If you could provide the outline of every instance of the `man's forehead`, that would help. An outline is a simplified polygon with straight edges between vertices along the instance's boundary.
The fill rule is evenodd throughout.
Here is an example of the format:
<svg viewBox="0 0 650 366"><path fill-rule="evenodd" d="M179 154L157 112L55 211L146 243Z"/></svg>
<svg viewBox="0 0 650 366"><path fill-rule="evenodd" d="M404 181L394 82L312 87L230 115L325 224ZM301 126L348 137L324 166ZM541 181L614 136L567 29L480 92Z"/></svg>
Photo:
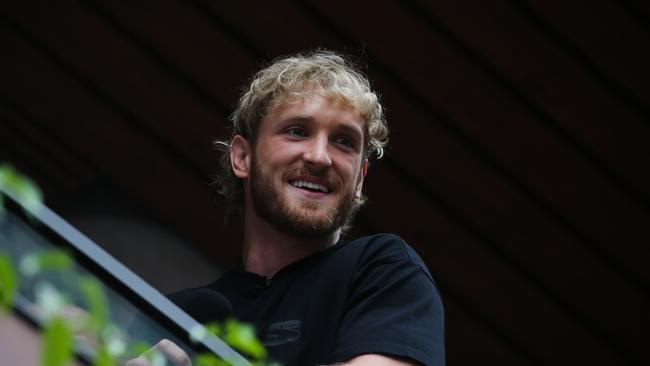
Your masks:
<svg viewBox="0 0 650 366"><path fill-rule="evenodd" d="M313 88L309 87L301 89L294 89L286 90L274 96L269 105L269 110L281 105L299 104L305 100L315 97L321 97L335 104L347 105L349 108L356 109L353 103L345 96L339 92L318 87Z"/></svg>
<svg viewBox="0 0 650 366"><path fill-rule="evenodd" d="M287 114L286 118L308 119L312 116L308 113L318 110L322 103L328 104L328 108L336 109L350 115L347 119L356 124L364 125L364 120L360 112L354 105L341 95L337 94L327 94L312 91L305 94L291 93L276 98L269 105L265 114L265 119L269 117L277 117L283 114ZM306 106L306 110L301 108Z"/></svg>

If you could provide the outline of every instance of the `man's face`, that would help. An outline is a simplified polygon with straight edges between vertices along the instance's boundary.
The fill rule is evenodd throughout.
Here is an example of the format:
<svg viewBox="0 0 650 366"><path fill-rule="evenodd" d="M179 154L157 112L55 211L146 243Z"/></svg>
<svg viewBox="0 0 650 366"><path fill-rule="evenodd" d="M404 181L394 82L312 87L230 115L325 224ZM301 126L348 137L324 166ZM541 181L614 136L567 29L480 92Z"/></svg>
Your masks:
<svg viewBox="0 0 650 366"><path fill-rule="evenodd" d="M250 164L249 187L253 207L259 216L280 230L304 237L316 237L330 234L339 229L353 212L356 198L360 193L368 162L363 155L364 135L364 123L359 113L346 103L330 100L317 94L302 100L298 99L283 103L269 112L260 125Z"/></svg>

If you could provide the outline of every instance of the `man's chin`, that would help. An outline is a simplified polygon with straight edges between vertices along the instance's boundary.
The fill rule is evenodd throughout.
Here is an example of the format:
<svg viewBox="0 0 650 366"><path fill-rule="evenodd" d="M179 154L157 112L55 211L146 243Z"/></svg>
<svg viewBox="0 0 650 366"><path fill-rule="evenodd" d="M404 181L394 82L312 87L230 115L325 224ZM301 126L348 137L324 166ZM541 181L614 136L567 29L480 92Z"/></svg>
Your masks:
<svg viewBox="0 0 650 366"><path fill-rule="evenodd" d="M327 225L322 223L312 222L302 222L300 223L294 223L289 230L292 235L303 238L308 239L324 238L334 233L339 228L332 225Z"/></svg>
<svg viewBox="0 0 650 366"><path fill-rule="evenodd" d="M312 197L302 194L294 189L284 190L267 190L269 185L257 184L253 195L253 205L258 215L278 230L288 234L310 239L329 236L341 228L345 223L349 210L340 195L331 193L323 197Z"/></svg>
<svg viewBox="0 0 650 366"><path fill-rule="evenodd" d="M318 211L301 210L303 211L294 211L292 217L287 217L289 225L293 227L293 231L302 235L300 236L307 236L311 237L324 236L331 234L338 228L332 217L332 215Z"/></svg>

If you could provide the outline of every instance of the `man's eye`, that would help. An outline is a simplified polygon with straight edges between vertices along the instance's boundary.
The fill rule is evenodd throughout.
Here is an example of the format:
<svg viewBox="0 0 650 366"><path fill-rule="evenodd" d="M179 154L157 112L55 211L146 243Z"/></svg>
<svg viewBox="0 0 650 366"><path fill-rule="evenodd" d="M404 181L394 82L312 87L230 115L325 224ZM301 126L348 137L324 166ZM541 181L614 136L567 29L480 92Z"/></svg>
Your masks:
<svg viewBox="0 0 650 366"><path fill-rule="evenodd" d="M286 133L293 136L305 137L306 135L306 133L304 129L299 127L291 127L286 130Z"/></svg>
<svg viewBox="0 0 650 366"><path fill-rule="evenodd" d="M350 138L346 136L340 136L336 138L335 141L337 144L342 145L346 147L353 148L354 146L354 141Z"/></svg>

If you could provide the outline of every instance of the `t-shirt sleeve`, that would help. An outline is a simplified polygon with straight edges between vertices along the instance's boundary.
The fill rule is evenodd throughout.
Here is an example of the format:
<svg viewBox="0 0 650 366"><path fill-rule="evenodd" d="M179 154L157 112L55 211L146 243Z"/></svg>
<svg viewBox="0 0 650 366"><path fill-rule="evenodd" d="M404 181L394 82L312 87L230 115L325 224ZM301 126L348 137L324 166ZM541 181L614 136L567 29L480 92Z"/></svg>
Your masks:
<svg viewBox="0 0 650 366"><path fill-rule="evenodd" d="M344 317L339 330L336 344L333 354L332 362L343 362L359 355L373 353L413 360L427 366L440 366L445 364L444 347L444 314L442 302L438 290L425 266L415 252L399 237L391 236L370 244L358 263L349 293Z"/></svg>

